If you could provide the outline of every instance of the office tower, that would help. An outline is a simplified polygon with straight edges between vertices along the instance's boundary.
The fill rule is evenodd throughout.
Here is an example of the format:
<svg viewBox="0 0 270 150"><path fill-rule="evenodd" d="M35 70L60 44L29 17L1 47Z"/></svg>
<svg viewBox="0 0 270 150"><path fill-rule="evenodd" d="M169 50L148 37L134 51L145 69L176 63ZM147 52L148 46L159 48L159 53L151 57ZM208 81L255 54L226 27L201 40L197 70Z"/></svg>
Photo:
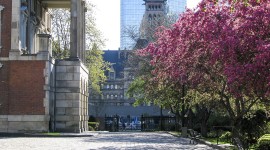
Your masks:
<svg viewBox="0 0 270 150"><path fill-rule="evenodd" d="M121 10L120 16L121 18L120 26L121 24L120 39L120 49L124 50L125 49L130 50L134 47L136 42L131 39L129 35L126 34L127 29L130 30L134 30L134 33L139 33L139 31L142 19L145 12L145 1L143 0L121 0L120 8ZM166 13L171 14L178 14L184 11L186 6L186 0L166 0Z"/></svg>
<svg viewBox="0 0 270 150"><path fill-rule="evenodd" d="M128 36L126 32L131 29L135 29L135 31L138 31L140 26L141 21L145 10L145 6L143 5L144 1L142 0L121 0L120 13L121 16L120 17L121 22L120 23L121 28L120 35L120 49L124 50L125 49L131 49L135 41L134 41Z"/></svg>

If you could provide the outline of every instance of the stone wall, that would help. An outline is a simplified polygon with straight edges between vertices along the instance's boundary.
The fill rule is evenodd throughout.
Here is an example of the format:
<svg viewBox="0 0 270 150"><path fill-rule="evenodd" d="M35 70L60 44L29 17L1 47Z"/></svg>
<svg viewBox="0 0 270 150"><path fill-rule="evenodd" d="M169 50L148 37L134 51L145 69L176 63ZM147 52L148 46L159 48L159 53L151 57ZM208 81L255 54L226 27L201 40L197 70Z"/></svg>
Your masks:
<svg viewBox="0 0 270 150"><path fill-rule="evenodd" d="M55 115L55 119L56 131L69 132L82 132L88 130L88 71L80 61L60 61L56 63L56 96Z"/></svg>

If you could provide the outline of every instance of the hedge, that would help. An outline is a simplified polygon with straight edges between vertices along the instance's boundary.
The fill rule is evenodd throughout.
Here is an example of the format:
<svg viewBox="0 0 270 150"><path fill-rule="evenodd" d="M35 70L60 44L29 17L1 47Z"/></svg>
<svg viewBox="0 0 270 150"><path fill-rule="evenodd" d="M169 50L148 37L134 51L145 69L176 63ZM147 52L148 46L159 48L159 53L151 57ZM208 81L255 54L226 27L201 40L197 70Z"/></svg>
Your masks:
<svg viewBox="0 0 270 150"><path fill-rule="evenodd" d="M99 124L99 122L88 122L89 129L90 131L94 131L98 130Z"/></svg>

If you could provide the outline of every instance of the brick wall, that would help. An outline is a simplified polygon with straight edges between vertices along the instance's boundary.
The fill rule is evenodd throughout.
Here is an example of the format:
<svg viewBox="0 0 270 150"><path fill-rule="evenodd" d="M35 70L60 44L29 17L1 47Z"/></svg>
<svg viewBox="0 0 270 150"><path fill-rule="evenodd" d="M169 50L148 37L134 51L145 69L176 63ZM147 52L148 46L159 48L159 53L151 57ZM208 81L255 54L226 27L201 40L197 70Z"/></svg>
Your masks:
<svg viewBox="0 0 270 150"><path fill-rule="evenodd" d="M0 68L0 115L4 115L8 113L8 64L10 64L6 61L2 61L4 62L0 62L2 64L3 64L2 68Z"/></svg>
<svg viewBox="0 0 270 150"><path fill-rule="evenodd" d="M41 115L45 113L45 109L43 105L43 100L45 97L45 92L43 88L44 88L45 80L44 75L45 61L10 61L9 78L9 115Z"/></svg>
<svg viewBox="0 0 270 150"><path fill-rule="evenodd" d="M8 57L10 49L11 49L11 24L12 0L0 0L0 5L4 6L5 7L2 11L2 28L1 34L2 42L1 40L2 45L1 54L0 52L0 57Z"/></svg>

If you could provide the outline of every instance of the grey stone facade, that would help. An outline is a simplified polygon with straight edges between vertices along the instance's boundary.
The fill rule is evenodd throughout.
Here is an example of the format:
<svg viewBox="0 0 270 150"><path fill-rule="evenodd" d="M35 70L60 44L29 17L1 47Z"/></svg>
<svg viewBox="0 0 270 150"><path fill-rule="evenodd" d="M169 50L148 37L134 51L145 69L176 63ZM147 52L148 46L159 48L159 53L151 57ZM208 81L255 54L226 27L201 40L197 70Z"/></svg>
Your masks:
<svg viewBox="0 0 270 150"><path fill-rule="evenodd" d="M88 71L80 61L58 61L56 68L56 89L55 112L55 125L56 131L75 132L82 132L88 130Z"/></svg>

